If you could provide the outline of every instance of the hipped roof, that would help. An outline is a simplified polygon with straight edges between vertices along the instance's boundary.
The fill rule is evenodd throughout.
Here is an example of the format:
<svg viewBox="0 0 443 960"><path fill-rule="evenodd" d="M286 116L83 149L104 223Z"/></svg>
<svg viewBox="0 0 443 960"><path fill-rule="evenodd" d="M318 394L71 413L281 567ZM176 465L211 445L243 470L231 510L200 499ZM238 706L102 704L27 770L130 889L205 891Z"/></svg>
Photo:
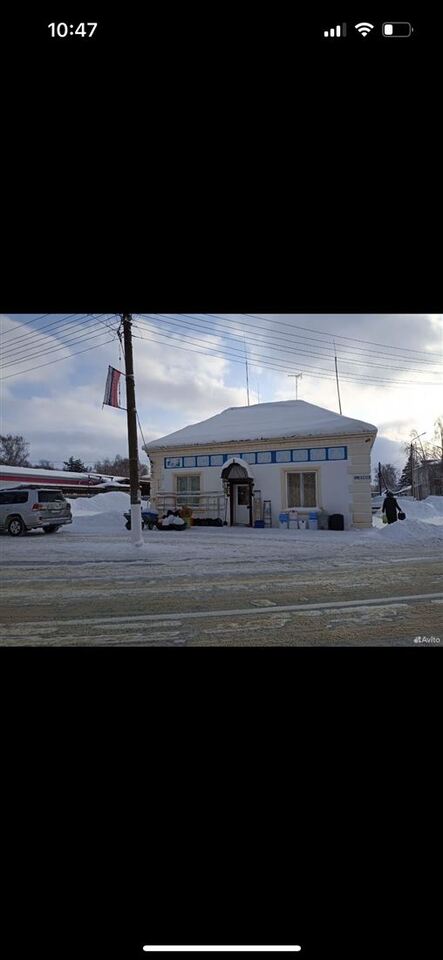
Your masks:
<svg viewBox="0 0 443 960"><path fill-rule="evenodd" d="M266 441L279 438L296 440L313 437L330 437L362 434L375 435L378 429L372 424L342 415L302 400L291 400L277 402L263 403L250 406L229 408L214 416L147 443L146 448L147 452L162 448L177 448L201 445L211 445L228 442Z"/></svg>

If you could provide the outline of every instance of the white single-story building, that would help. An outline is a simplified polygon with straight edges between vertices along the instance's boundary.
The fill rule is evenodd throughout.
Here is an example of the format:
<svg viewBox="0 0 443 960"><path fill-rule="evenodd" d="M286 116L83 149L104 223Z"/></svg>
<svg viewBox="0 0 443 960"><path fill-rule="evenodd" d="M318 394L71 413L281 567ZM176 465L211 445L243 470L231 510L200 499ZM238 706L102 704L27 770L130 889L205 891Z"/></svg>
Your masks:
<svg viewBox="0 0 443 960"><path fill-rule="evenodd" d="M344 515L344 527L370 527L372 523L370 454L377 432L375 425L344 416L301 400L291 400L227 409L217 415L150 442L144 446L151 462L151 499L160 511L188 505L196 516L215 516L231 525L252 525L264 516L266 524L279 525L279 513L295 508L300 518L316 511Z"/></svg>

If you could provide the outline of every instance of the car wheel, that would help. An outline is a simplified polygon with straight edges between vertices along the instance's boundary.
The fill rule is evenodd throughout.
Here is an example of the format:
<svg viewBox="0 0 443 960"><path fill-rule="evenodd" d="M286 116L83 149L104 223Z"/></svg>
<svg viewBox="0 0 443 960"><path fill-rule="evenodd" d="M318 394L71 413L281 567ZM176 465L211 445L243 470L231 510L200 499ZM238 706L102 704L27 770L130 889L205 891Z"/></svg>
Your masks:
<svg viewBox="0 0 443 960"><path fill-rule="evenodd" d="M57 525L51 525L43 528L44 533L52 533L56 532L59 528L59 526Z"/></svg>
<svg viewBox="0 0 443 960"><path fill-rule="evenodd" d="M23 521L20 517L14 517L9 520L7 528L9 535L16 537L17 536L23 535L26 529L25 525Z"/></svg>

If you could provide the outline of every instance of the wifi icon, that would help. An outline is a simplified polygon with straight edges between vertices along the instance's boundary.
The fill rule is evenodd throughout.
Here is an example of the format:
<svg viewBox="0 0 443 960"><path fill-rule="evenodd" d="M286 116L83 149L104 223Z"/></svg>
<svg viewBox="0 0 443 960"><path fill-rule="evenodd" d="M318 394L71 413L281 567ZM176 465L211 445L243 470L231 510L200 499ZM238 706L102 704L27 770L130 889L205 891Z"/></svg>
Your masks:
<svg viewBox="0 0 443 960"><path fill-rule="evenodd" d="M355 29L363 36L365 37L370 33L373 28L374 30L374 25L369 23L363 22L360 23L356 25L355 24Z"/></svg>

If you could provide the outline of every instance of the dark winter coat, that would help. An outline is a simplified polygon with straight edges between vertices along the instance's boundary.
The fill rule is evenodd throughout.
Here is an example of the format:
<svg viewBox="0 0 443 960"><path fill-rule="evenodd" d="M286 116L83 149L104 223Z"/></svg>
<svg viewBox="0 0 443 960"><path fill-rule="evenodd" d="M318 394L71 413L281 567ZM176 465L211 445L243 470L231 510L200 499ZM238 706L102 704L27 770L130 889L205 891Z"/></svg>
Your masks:
<svg viewBox="0 0 443 960"><path fill-rule="evenodd" d="M382 512L386 513L387 522L392 523L397 521L397 511L400 511L401 509L396 500L394 496L392 495L387 495L383 503Z"/></svg>

